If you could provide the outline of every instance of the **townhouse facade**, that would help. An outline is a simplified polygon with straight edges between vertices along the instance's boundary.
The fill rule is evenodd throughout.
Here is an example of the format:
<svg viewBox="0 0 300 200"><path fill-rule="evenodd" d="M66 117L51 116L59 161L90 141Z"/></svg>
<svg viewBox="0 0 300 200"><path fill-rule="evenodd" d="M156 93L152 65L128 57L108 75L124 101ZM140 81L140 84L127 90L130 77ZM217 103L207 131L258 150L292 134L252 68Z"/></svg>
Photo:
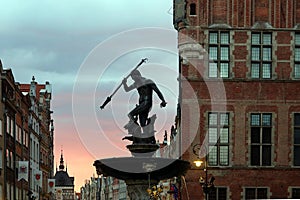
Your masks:
<svg viewBox="0 0 300 200"><path fill-rule="evenodd" d="M11 69L4 69L0 60L0 75L1 73L0 87L1 91L0 116L0 199L13 200L29 199L34 197L36 199L49 199L46 191L48 187L43 187L42 183L47 182L47 178L53 176L53 156L50 157L43 177L41 170L44 167L40 165L40 143L43 143L44 137L48 138L46 147L48 152L53 152L53 128L51 128L51 112L50 107L51 95L50 84L40 84L34 83L40 87L34 92L41 98L37 100L30 89L30 84L21 84L15 81L13 74ZM47 99L47 106L40 100ZM42 132L40 126L45 126Z"/></svg>
<svg viewBox="0 0 300 200"><path fill-rule="evenodd" d="M179 66L182 77L180 81L181 117L182 158L192 163L199 158L205 165L199 168L193 167L185 176L187 188L181 198L198 199L202 198L211 199L237 199L300 198L300 139L300 94L300 2L294 0L174 0L174 26L178 33L178 44L180 60ZM207 181L214 177L214 182L215 189L209 189L205 195L199 181L200 176ZM199 126L193 129L194 123Z"/></svg>

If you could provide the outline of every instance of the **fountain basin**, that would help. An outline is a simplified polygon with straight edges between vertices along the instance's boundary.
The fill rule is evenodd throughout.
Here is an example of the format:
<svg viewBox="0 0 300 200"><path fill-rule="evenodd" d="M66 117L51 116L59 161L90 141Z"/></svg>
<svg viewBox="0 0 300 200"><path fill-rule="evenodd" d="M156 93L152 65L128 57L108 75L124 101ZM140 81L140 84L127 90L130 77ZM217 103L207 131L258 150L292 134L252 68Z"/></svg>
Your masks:
<svg viewBox="0 0 300 200"><path fill-rule="evenodd" d="M162 158L148 157L121 157L117 158L111 158L96 160L93 165L95 166L98 174L102 174L105 176L110 176L127 181L125 180L148 180L150 174L151 179L158 180L162 180L172 178L176 176L184 175L186 171L190 168L190 163L186 161L177 159Z"/></svg>

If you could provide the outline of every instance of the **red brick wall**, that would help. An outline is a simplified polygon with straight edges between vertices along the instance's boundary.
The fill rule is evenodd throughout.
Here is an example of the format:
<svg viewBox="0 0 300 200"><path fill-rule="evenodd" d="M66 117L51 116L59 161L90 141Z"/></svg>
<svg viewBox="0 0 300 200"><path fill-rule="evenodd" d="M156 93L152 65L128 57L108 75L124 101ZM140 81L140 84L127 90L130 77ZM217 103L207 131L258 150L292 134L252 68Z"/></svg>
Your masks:
<svg viewBox="0 0 300 200"><path fill-rule="evenodd" d="M293 31L294 26L300 22L300 1L292 0L201 0L197 1L187 0L187 3L197 3L197 16L187 16L189 26L180 31L197 41L207 49L207 34L211 25L216 24L226 24L231 27L230 64L230 78L222 81L209 79L205 76L207 71L205 60L192 60L193 66L189 63L181 64L181 73L188 81L182 83L191 86L194 90L185 90L183 86L182 96L183 102L182 122L183 138L188 138L182 142L184 146L200 143L204 140L207 127L206 116L214 104L216 111L221 111L224 104L230 114L230 165L226 168L209 168L209 173L216 177L215 186L227 186L229 199L242 199L243 187L270 187L270 198L289 198L288 187L293 186L300 187L300 177L299 168L293 168L293 140L292 119L294 111L300 113L300 81L294 80L292 76L293 58L293 34L289 29ZM249 77L250 63L251 27L258 21L268 22L273 28L273 54L273 80L253 80ZM249 166L250 123L249 118L251 112L269 112L273 114L273 136L272 167L253 167ZM202 189L198 181L200 175L204 176L203 170L191 169L185 176L187 187L182 184L182 198L188 199L204 199ZM193 139L190 126L193 121L193 113L198 111L189 108L189 102L195 94L199 101L200 113L198 135ZM195 157L191 148L181 157L192 162ZM220 94L223 83L226 93L226 99ZM211 102L211 96L217 96L217 102ZM213 95L208 88L214 90ZM200 70L204 75L203 77L199 72ZM180 42L184 37L179 37Z"/></svg>
<svg viewBox="0 0 300 200"><path fill-rule="evenodd" d="M189 23L191 25L198 25L202 26L207 27L213 24L227 24L233 27L251 27L254 23L258 21L262 21L267 22L275 28L293 28L296 24L300 23L300 5L299 1L293 0L276 0L272 1L268 0L201 0L197 1L193 0L187 0L188 7L190 3L197 3L197 16L188 17Z"/></svg>

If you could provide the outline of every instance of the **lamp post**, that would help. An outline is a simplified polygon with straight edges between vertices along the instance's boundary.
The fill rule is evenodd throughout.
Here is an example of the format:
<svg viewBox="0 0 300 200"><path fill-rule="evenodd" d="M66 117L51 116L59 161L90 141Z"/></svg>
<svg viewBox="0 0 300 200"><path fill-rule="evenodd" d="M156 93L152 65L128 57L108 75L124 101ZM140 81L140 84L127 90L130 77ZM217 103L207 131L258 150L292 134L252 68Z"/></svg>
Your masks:
<svg viewBox="0 0 300 200"><path fill-rule="evenodd" d="M208 178L208 171L207 167L208 159L208 152L206 146L202 145L202 146L199 144L197 144L193 146L193 153L198 156L197 157L198 159L194 161L194 165L195 164L197 168L200 168L203 162L199 157L201 148L204 148L205 150L205 154L204 169L203 169L205 173L205 177L203 179L202 175L199 179L199 182L202 188L205 195L205 199L208 200L208 195L214 188L214 181L216 179L212 176L209 181Z"/></svg>
<svg viewBox="0 0 300 200"><path fill-rule="evenodd" d="M97 199L97 200L101 200L102 198L102 194L101 196L102 190L102 182L103 174L98 174L97 187L97 192L98 190L97 194L98 192Z"/></svg>

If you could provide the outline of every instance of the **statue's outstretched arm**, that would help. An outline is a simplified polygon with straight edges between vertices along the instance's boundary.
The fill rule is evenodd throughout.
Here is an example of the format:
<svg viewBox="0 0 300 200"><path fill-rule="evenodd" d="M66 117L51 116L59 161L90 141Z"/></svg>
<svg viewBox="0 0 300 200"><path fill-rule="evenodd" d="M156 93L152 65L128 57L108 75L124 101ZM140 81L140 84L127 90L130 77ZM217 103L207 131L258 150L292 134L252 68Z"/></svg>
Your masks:
<svg viewBox="0 0 300 200"><path fill-rule="evenodd" d="M158 88L154 82L151 84L152 89L156 92L161 101L162 101L160 105L162 106L160 107L165 107L167 103L166 102L161 92Z"/></svg>

